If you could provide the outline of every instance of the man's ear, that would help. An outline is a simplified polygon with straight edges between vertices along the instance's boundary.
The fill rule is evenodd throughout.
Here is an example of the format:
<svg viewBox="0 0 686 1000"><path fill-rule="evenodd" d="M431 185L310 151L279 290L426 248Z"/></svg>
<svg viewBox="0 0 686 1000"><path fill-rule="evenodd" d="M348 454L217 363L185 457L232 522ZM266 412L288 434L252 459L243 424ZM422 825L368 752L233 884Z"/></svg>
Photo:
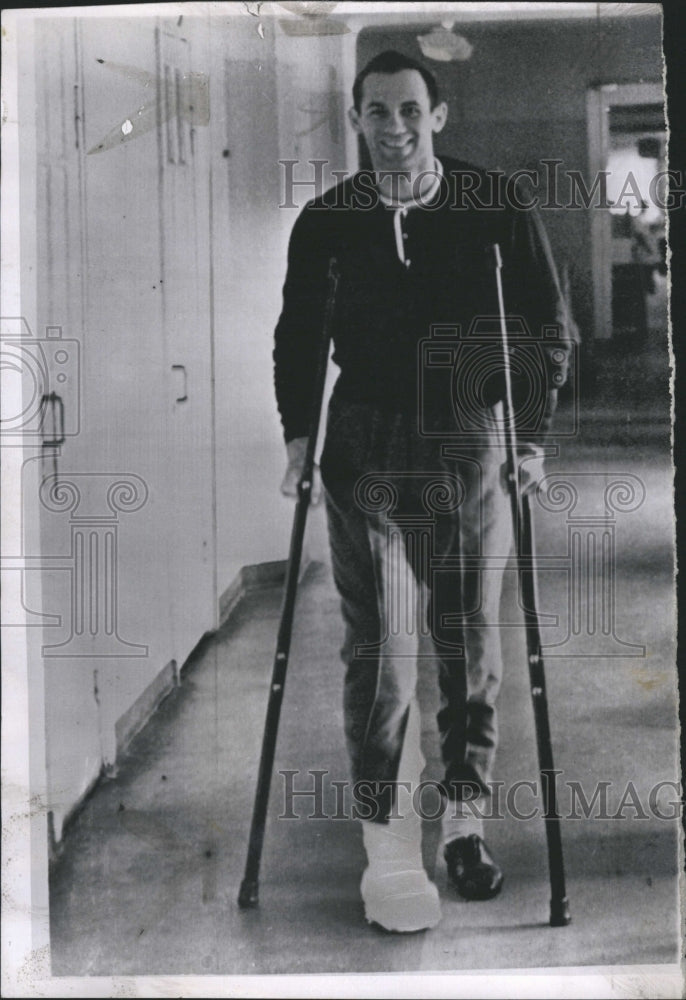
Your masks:
<svg viewBox="0 0 686 1000"><path fill-rule="evenodd" d="M447 120L448 114L448 107L446 102L441 102L432 110L433 120L432 130L435 134L441 132Z"/></svg>
<svg viewBox="0 0 686 1000"><path fill-rule="evenodd" d="M362 129L361 126L360 117L357 111L354 106L348 109L348 117L352 127L356 133L361 133Z"/></svg>

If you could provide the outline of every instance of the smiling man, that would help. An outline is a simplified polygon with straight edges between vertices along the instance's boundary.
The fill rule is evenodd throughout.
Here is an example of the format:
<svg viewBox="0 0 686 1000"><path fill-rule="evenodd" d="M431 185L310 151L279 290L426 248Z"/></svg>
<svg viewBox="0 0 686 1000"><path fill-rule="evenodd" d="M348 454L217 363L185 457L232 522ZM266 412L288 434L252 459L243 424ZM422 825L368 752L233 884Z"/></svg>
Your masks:
<svg viewBox="0 0 686 1000"><path fill-rule="evenodd" d="M364 136L373 166L378 175L378 189L381 194L398 201L407 201L426 197L435 184L437 165L433 149L433 136L442 130L447 118L447 104L439 102L435 82L431 74L420 67L415 69L404 68L392 74L372 72L362 77L353 90L354 107L349 112L351 124L356 131Z"/></svg>
<svg viewBox="0 0 686 1000"><path fill-rule="evenodd" d="M567 322L567 312L544 232L531 213L508 208L486 211L461 203L464 177L486 176L467 164L434 154L434 138L448 118L432 75L420 64L394 51L373 58L355 80L350 122L367 144L373 170L360 172L306 205L296 222L290 243L282 313L275 332L275 384L289 460L281 491L294 496L303 463L326 297L328 261L335 256L341 278L333 320L334 362L341 368L329 406L326 440L321 461L333 571L345 624L344 718L354 789L365 789L358 803L368 864L360 884L367 919L396 932L434 927L440 917L439 893L423 869L417 789L422 773L419 714L416 702L417 636L428 624L440 690L438 725L444 768L443 852L449 879L465 899L489 899L500 891L504 876L484 843L481 813L488 799L497 735L495 704L502 670L498 623L503 567L511 546L510 510L503 479L502 366L492 338L472 335L498 315L492 244L502 248L506 299L511 313L528 324L539 379L521 378L514 389L529 422L520 429L523 462L519 473L526 489L535 484L536 444L549 427L568 361L564 341L541 342L541 330ZM435 372L423 347L438 330L452 358L448 381L431 380ZM413 614L399 629L391 609L414 607L417 582L430 596L425 622ZM514 371L526 376L531 366L513 363Z"/></svg>

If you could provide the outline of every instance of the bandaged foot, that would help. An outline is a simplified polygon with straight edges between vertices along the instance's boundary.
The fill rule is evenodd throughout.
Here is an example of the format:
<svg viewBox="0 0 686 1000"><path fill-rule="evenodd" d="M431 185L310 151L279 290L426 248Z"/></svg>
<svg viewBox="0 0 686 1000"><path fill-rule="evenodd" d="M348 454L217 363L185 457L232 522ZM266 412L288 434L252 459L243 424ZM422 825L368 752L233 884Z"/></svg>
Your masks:
<svg viewBox="0 0 686 1000"><path fill-rule="evenodd" d="M369 864L362 877L361 890L367 920L378 924L389 931L412 932L435 927L441 916L438 892L424 870L421 849L421 819L412 808L412 792L418 787L424 762L421 754L418 707L413 701L410 710L398 775L398 782L408 782L410 793L399 787L397 815L385 824L362 821L364 844Z"/></svg>
<svg viewBox="0 0 686 1000"><path fill-rule="evenodd" d="M421 841L417 838L407 838L394 832L394 825L403 821L391 820L388 825L362 821L363 837L369 863L362 877L361 890L367 920L378 924L389 931L404 932L418 931L436 926L441 916L438 892L435 885L430 881L423 867L421 855Z"/></svg>

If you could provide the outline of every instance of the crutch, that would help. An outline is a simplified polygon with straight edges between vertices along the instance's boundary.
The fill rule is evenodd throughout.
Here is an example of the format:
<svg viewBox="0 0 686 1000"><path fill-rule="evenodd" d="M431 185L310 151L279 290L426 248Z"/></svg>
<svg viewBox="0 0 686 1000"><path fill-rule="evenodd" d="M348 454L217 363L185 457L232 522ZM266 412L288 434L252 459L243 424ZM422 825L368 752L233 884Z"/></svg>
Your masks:
<svg viewBox="0 0 686 1000"><path fill-rule="evenodd" d="M299 572L306 520L311 498L314 472L314 457L320 422L331 335L331 326L338 280L338 272L335 258L330 258L328 273L328 294L325 309L322 335L317 363L308 440L303 466L297 489L298 495L293 521L283 600L270 688L244 876L239 890L238 905L244 909L258 906L259 872L279 721L290 648Z"/></svg>
<svg viewBox="0 0 686 1000"><path fill-rule="evenodd" d="M501 275L502 261L499 244L493 244L505 381L505 397L504 404L507 482L511 506L520 591L524 614L530 686L533 705L539 765L541 777L551 893L550 908L550 926L565 926L572 921L566 892L560 820L557 808L555 778L544 670L538 614L534 529L529 496L521 494L517 475L516 440L507 329Z"/></svg>

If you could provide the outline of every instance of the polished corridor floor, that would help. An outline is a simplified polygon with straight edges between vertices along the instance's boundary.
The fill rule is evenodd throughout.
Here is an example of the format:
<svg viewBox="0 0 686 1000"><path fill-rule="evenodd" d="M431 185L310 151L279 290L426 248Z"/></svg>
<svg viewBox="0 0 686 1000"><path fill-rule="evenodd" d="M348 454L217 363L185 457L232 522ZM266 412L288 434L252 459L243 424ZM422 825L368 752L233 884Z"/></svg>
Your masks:
<svg viewBox="0 0 686 1000"><path fill-rule="evenodd" d="M563 813L570 813L570 782L578 782L589 801L599 781L606 782L608 809L565 821L563 835L573 923L565 929L549 928L545 837L541 818L517 819L511 813L488 824L488 842L507 874L502 896L487 903L463 903L447 887L435 823L425 822L424 860L442 895L443 921L434 931L412 935L387 935L366 925L357 889L364 859L358 822L334 817L340 806L333 783L348 778L342 732L340 644L343 629L328 566L314 563L301 584L262 865L260 908L245 913L237 909L280 603L279 588L252 592L224 628L205 642L183 672L183 680L130 747L115 776L99 785L73 824L50 879L53 975L109 975L381 972L647 964L678 962L677 821L658 818L677 797L667 786L651 801L651 790L678 777L672 605L671 504L667 464L644 453L619 450L610 465L606 453L587 450L568 469L619 471L640 477L647 494L640 511L616 516L616 599L618 636L646 646L646 656L558 658L546 661L551 717ZM505 678L500 697L501 741L496 775L506 796L517 782L537 780L534 734L521 628L512 573L507 573L503 607ZM427 777L439 775L434 666L424 659L419 674ZM566 573L552 570L541 580L541 609L566 607ZM565 551L565 516L540 516L540 550ZM289 819L288 781L296 791L314 787L313 771L323 772L323 818L311 818L313 797L291 797ZM537 805L529 788L521 784L515 803L523 814Z"/></svg>

